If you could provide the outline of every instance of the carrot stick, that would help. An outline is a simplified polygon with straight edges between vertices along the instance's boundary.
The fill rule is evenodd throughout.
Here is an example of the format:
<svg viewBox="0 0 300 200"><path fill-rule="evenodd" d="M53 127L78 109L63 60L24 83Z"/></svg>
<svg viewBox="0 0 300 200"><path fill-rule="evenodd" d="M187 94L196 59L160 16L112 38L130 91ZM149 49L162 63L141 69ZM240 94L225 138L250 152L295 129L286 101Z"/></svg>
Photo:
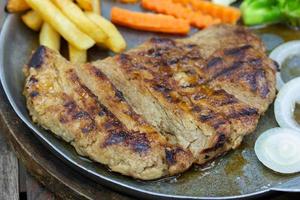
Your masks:
<svg viewBox="0 0 300 200"><path fill-rule="evenodd" d="M111 18L112 22L121 25L129 27L135 29L149 31L169 33L176 34L186 34L188 33L190 29L189 22L183 19L176 19L175 17L166 15L158 14L147 13L135 12L128 10L116 7L113 7L111 13Z"/></svg>
<svg viewBox="0 0 300 200"><path fill-rule="evenodd" d="M228 6L224 6L213 3L208 1L200 0L173 0L173 2L177 2L183 4L181 5L186 5L189 3L194 10L202 12L202 13L210 15L216 18L219 18L222 22L234 24L238 21L241 15L241 13L239 9L232 7Z"/></svg>
<svg viewBox="0 0 300 200"><path fill-rule="evenodd" d="M142 4L143 8L160 13L174 16L174 17L188 20L192 25L197 27L200 28L204 28L214 24L220 23L220 20L212 17L208 15L203 14L200 12L195 12L190 8L180 4L172 2L172 0L142 0Z"/></svg>

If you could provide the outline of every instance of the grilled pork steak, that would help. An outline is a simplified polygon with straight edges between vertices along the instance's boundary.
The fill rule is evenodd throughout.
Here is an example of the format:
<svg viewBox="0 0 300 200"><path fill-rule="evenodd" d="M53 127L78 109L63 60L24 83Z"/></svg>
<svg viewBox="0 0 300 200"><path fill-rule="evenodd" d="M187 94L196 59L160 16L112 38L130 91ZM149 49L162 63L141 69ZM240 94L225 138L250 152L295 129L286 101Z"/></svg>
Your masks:
<svg viewBox="0 0 300 200"><path fill-rule="evenodd" d="M238 146L245 135L254 131L260 117L267 109L275 97L275 64L266 56L264 46L258 38L243 27L227 25L217 25L202 31L187 39L175 40L164 38L153 38L139 47L117 56L93 63L93 65L102 71L124 95L136 112L144 116L147 121L167 136L174 144L178 144L192 152L196 160L200 164L230 149Z"/></svg>
<svg viewBox="0 0 300 200"><path fill-rule="evenodd" d="M164 38L153 38L142 45L125 53L106 59L83 65L73 65L54 52L44 47L38 49L25 69L26 81L24 92L29 110L33 120L73 145L80 154L107 165L114 171L145 180L153 179L187 170L192 163L202 164L229 150L237 147L245 135L254 131L261 116L272 102L275 96L275 64L266 56L264 47L258 38L243 27L227 25L217 25L200 32L187 39L175 40Z"/></svg>
<svg viewBox="0 0 300 200"><path fill-rule="evenodd" d="M146 123L144 119L133 111L127 104L120 91L116 90L103 74L95 68L88 68L95 76L93 79L99 95L99 99L84 84L79 78L73 65L55 52L44 47L40 47L33 55L29 64L25 68L26 81L25 85L24 94L27 99L27 106L34 122L38 123L44 128L51 131L73 145L79 154L106 165L114 171L137 178L146 180L159 178L163 176L176 174L184 171L190 167L193 161L191 153L178 146L168 143L165 137L160 134ZM107 106L103 105L101 99Z"/></svg>

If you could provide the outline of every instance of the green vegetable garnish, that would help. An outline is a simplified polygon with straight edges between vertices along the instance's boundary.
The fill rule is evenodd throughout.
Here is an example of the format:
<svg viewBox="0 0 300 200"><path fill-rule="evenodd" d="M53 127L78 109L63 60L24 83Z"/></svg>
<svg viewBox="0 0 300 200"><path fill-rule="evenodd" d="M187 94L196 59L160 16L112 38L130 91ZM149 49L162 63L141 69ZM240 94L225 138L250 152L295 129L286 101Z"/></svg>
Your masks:
<svg viewBox="0 0 300 200"><path fill-rule="evenodd" d="M247 25L251 25L266 24L282 22L288 23L290 25L296 27L300 26L300 0L244 0L241 6L241 10L243 17L244 23Z"/></svg>

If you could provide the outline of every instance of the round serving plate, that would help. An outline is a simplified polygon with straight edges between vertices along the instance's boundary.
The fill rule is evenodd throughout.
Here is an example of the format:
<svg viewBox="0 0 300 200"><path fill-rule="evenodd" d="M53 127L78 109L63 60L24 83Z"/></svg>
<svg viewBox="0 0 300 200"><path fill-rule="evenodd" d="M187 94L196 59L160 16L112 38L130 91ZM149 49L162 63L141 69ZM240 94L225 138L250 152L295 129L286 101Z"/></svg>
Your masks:
<svg viewBox="0 0 300 200"><path fill-rule="evenodd" d="M216 160L206 167L195 166L187 172L176 177L172 177L154 181L139 181L110 171L104 166L79 156L71 146L57 138L52 134L32 122L27 110L24 97L22 94L24 83L24 76L21 70L28 60L32 52L38 45L38 34L25 27L21 21L19 15L8 15L1 34L0 45L0 73L2 85L10 103L17 114L43 144L48 148L59 158L84 175L104 185L116 190L139 198L160 199L233 199L249 198L262 195L272 191L300 191L300 174L282 175L274 172L264 167L258 160L255 155L253 148L256 139L261 133L270 128L278 126L275 120L272 106L262 118L255 132L245 138L241 147ZM294 34L289 38L284 36L286 30L281 30L278 35L278 28L274 28L254 30L262 36L269 51L286 40L300 38L300 35ZM128 44L128 48L134 47L153 36L174 37L174 36L142 32L119 27ZM103 15L109 19L110 10L111 6L115 5L129 9L140 10L139 5L126 5L108 0L102 0ZM103 58L109 55L105 50L95 48L89 51L90 60Z"/></svg>

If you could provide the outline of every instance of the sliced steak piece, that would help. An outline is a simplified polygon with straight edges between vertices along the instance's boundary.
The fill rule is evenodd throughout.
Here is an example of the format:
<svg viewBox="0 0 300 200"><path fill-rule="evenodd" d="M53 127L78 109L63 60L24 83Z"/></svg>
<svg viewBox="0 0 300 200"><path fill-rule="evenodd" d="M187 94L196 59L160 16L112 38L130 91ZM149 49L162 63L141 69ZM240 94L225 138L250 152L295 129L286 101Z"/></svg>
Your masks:
<svg viewBox="0 0 300 200"><path fill-rule="evenodd" d="M224 152L239 145L245 135L252 132L256 128L260 115L264 113L275 97L275 70L274 63L265 55L264 48L260 40L246 29L241 27L228 25L218 25L199 32L190 38L179 40L174 40L166 38L153 38L142 45L123 54L92 63L92 65L104 73L124 95L136 112L144 116L146 120L166 135L170 135L169 140L181 145L185 149L190 149L198 163L203 163Z"/></svg>
<svg viewBox="0 0 300 200"><path fill-rule="evenodd" d="M128 105L123 97L122 93L115 89L114 87L99 70L87 65L87 70L94 75L91 78L95 83L90 85L88 80L82 76L91 88L91 91L77 75L75 66L71 64L55 52L41 46L33 55L29 63L24 69L26 79L24 91L27 101L27 106L34 122L38 123L44 128L51 131L55 134L73 145L79 154L106 165L112 170L133 177L146 180L159 178L163 176L176 174L187 170L191 165L194 159L190 152L176 145L171 144L159 133L153 128L146 123L144 119L133 111Z"/></svg>

